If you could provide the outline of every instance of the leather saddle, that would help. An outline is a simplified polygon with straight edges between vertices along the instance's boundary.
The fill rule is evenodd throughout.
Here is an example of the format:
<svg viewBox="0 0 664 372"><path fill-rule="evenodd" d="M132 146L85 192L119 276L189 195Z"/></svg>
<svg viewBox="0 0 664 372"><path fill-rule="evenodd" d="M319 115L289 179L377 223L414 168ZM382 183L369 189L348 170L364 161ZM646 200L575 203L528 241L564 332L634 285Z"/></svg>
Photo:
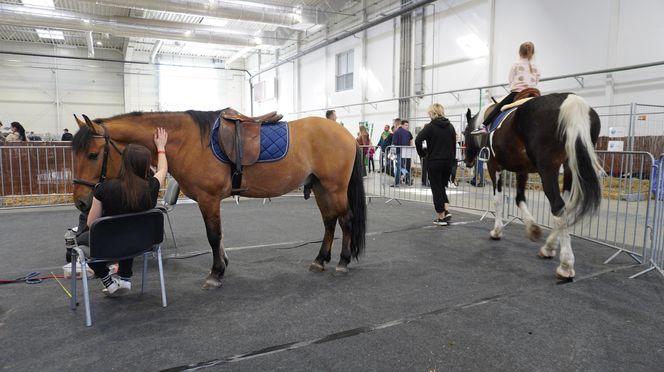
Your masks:
<svg viewBox="0 0 664 372"><path fill-rule="evenodd" d="M231 162L237 166L246 166L251 165L257 162L259 158L261 149L260 142L261 125L265 123L271 123L279 121L283 116L274 111L267 114L255 117L249 117L231 108L226 108L220 112L220 125L218 135L218 139L223 151L228 157Z"/></svg>
<svg viewBox="0 0 664 372"><path fill-rule="evenodd" d="M238 195L247 189L241 187L242 183L243 166L248 166L256 163L259 159L261 148L261 126L266 123L271 123L279 121L283 116L274 111L267 114L255 117L250 117L240 113L232 108L226 108L220 112L219 121L218 141L222 149L231 162L231 195Z"/></svg>

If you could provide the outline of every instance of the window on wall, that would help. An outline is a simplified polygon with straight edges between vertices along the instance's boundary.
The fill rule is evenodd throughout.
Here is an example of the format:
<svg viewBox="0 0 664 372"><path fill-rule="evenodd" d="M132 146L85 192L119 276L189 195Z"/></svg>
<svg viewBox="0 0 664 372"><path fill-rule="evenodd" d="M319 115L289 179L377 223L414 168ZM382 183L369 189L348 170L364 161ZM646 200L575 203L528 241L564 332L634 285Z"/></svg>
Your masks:
<svg viewBox="0 0 664 372"><path fill-rule="evenodd" d="M336 92L342 91L349 90L353 89L353 68L354 64L353 59L353 49L336 55Z"/></svg>

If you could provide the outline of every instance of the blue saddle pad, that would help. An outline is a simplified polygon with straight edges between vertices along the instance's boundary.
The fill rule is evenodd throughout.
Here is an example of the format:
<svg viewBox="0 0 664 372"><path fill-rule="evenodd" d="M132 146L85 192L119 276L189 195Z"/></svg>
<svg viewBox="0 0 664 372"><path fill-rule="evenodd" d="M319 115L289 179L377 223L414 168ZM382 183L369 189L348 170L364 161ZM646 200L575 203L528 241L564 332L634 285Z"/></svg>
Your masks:
<svg viewBox="0 0 664 372"><path fill-rule="evenodd" d="M289 146L289 130L288 123L283 121L272 123L266 123L261 125L261 137L260 141L261 149L258 162L272 162L281 160L286 156ZM215 157L222 162L227 163L231 163L227 155L223 152L220 144L218 140L218 134L220 123L218 117L213 126L210 139L210 146Z"/></svg>
<svg viewBox="0 0 664 372"><path fill-rule="evenodd" d="M495 130L504 119L511 113L518 108L514 107L500 113L498 117L491 123L489 130L491 131Z"/></svg>

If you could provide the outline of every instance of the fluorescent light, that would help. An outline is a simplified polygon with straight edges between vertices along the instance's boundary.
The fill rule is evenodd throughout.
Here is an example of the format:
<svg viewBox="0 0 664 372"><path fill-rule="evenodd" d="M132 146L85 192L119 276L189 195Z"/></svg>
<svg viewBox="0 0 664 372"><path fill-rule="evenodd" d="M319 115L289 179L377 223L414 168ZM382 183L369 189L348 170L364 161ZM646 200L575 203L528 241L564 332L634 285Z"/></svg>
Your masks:
<svg viewBox="0 0 664 372"><path fill-rule="evenodd" d="M233 55L224 61L225 67L226 69L230 68L230 65L237 60L243 57L248 53L254 49L251 47L245 47L237 52Z"/></svg>
<svg viewBox="0 0 664 372"><path fill-rule="evenodd" d="M228 20L217 18L204 17L200 24L218 27L223 27L227 25L228 24Z"/></svg>
<svg viewBox="0 0 664 372"><path fill-rule="evenodd" d="M97 46L101 46L104 44L100 41L97 41L96 44Z"/></svg>
<svg viewBox="0 0 664 372"><path fill-rule="evenodd" d="M184 32L184 35L188 37L191 36L192 32L191 30L188 30Z"/></svg>
<svg viewBox="0 0 664 372"><path fill-rule="evenodd" d="M82 19L82 23L83 22L87 24L91 23L90 22L90 20L88 19Z"/></svg>
<svg viewBox="0 0 664 372"><path fill-rule="evenodd" d="M261 45L262 43L262 38L258 36L255 36L253 40L254 40L254 41L257 45Z"/></svg>
<svg viewBox="0 0 664 372"><path fill-rule="evenodd" d="M41 7L54 9L55 8L53 0L22 0L23 5L27 5L32 6Z"/></svg>
<svg viewBox="0 0 664 372"><path fill-rule="evenodd" d="M58 31L42 29L35 29L39 37L45 39L64 40L64 35L62 31Z"/></svg>

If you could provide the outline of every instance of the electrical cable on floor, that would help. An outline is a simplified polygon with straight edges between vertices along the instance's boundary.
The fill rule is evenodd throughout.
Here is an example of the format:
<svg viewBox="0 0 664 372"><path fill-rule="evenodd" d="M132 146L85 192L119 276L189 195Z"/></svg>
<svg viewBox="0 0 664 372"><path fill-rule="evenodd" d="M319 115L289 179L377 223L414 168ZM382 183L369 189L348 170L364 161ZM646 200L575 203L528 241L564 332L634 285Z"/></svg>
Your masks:
<svg viewBox="0 0 664 372"><path fill-rule="evenodd" d="M64 276L57 276L53 275L40 277L40 272L31 272L23 276L19 277L13 280L0 280L0 285L4 284L8 284L19 283L23 282L27 284L36 284L40 283L44 280L49 279L55 279L59 278L64 279Z"/></svg>

